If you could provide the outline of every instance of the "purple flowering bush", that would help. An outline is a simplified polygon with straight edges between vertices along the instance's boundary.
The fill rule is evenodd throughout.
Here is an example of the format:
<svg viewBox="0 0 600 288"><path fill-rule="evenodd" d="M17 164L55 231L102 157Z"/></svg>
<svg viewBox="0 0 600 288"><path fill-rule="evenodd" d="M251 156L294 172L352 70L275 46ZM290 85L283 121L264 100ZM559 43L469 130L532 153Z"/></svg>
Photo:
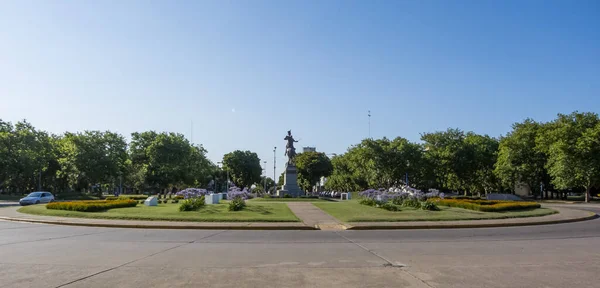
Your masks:
<svg viewBox="0 0 600 288"><path fill-rule="evenodd" d="M396 211L389 205L393 205L433 211L438 211L436 204L427 200L435 198L444 198L444 194L436 190L432 190L426 194L420 190L408 186L404 186L400 188L393 187L387 190L382 188L376 190L374 189L370 189L360 192L358 196L362 197L360 203L362 204L387 209L385 210Z"/></svg>
<svg viewBox="0 0 600 288"><path fill-rule="evenodd" d="M250 199L253 197L249 191L245 187L243 190L238 187L234 186L232 188L231 186L227 194L227 199L232 200L236 198L240 198L244 200Z"/></svg>
<svg viewBox="0 0 600 288"><path fill-rule="evenodd" d="M180 196L184 199L196 198L204 196L211 193L207 190L206 189L194 188L188 188L183 190L176 193L176 196Z"/></svg>

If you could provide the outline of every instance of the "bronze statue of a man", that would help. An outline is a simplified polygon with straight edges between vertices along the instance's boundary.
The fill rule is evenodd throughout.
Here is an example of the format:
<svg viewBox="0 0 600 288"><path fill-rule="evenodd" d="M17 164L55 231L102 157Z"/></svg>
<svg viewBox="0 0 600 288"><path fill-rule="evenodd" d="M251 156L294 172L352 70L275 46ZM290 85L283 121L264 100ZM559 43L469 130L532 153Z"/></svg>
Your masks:
<svg viewBox="0 0 600 288"><path fill-rule="evenodd" d="M291 134L291 130L288 130L288 135L283 139L287 141L286 146L286 150L285 155L288 156L288 164L293 165L294 163L294 159L296 155L294 144L294 142L299 142L295 140Z"/></svg>

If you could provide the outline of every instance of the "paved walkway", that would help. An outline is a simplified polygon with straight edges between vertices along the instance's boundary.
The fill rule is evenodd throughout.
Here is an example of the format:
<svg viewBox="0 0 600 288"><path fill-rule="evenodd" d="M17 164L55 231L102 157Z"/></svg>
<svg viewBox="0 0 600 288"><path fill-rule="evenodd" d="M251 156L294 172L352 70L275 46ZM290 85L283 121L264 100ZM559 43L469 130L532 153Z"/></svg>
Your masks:
<svg viewBox="0 0 600 288"><path fill-rule="evenodd" d="M322 210L318 208L309 202L289 202L287 204L294 214L304 222L307 226L316 227L322 230L345 230L346 228L343 224L333 217Z"/></svg>

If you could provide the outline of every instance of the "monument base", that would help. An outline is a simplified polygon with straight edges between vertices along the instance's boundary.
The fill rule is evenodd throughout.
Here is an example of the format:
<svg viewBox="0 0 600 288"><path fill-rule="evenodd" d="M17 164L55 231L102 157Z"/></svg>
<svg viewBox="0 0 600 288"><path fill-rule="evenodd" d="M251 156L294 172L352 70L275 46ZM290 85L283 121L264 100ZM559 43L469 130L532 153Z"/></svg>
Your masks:
<svg viewBox="0 0 600 288"><path fill-rule="evenodd" d="M286 164L286 169L284 175L284 184L282 187L282 189L277 191L277 196L282 197L286 195L290 195L292 197L298 197L306 195L300 188L297 183L297 169L295 165Z"/></svg>

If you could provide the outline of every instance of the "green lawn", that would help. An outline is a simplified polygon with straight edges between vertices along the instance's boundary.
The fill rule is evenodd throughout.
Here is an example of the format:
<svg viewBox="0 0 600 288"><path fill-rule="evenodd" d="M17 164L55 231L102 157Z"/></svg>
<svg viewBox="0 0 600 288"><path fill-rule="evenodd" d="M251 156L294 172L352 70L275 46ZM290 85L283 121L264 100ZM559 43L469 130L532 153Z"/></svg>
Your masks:
<svg viewBox="0 0 600 288"><path fill-rule="evenodd" d="M380 222L417 221L442 221L465 220L499 219L506 218L529 217L541 216L556 213L556 211L551 209L542 208L531 210L504 212L482 212L469 210L465 209L440 206L440 211L426 211L402 206L401 211L394 212L360 204L355 200L332 203L315 203L313 204L336 218L344 222Z"/></svg>
<svg viewBox="0 0 600 288"><path fill-rule="evenodd" d="M332 202L332 200L315 198L264 198L258 197L249 200L247 201L254 202Z"/></svg>
<svg viewBox="0 0 600 288"><path fill-rule="evenodd" d="M19 212L39 215L69 217L111 219L138 220L188 221L205 222L298 222L299 220L291 211L285 203L254 203L248 202L246 208L241 211L228 211L228 204L206 205L198 211L181 212L178 210L179 204L160 204L154 207L150 207L140 204L135 207L111 209L105 212L83 212L46 209L45 205L35 205L23 207L18 210Z"/></svg>

